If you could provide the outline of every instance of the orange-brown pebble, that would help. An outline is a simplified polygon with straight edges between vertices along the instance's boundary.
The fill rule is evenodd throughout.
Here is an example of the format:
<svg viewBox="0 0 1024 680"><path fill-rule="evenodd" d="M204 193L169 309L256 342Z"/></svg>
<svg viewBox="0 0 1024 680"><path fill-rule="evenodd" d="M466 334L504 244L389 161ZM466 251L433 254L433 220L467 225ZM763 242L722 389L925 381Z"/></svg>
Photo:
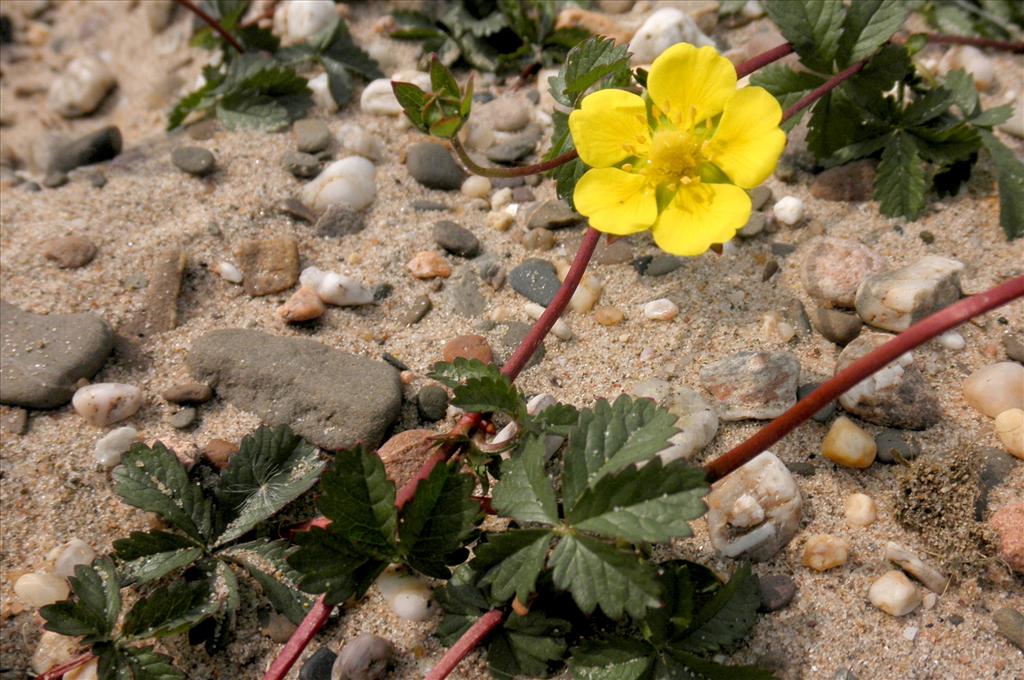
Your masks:
<svg viewBox="0 0 1024 680"><path fill-rule="evenodd" d="M442 356L445 362L451 362L458 358L475 359L488 364L493 362L493 353L487 341L482 335L468 334L453 338L443 347Z"/></svg>
<svg viewBox="0 0 1024 680"><path fill-rule="evenodd" d="M212 439L202 448L203 455L211 464L219 469L225 469L228 465L230 458L240 450L237 444L221 439Z"/></svg>
<svg viewBox="0 0 1024 680"><path fill-rule="evenodd" d="M600 324L606 326L613 326L618 324L624 319L624 313L618 308L611 306L600 306L594 312L594 319Z"/></svg>
<svg viewBox="0 0 1024 680"><path fill-rule="evenodd" d="M418 253L408 262L407 267L414 277L421 279L448 278L451 274L451 270L450 266L441 255L432 251L423 251Z"/></svg>
<svg viewBox="0 0 1024 680"><path fill-rule="evenodd" d="M318 318L325 313L325 305L314 289L307 286L302 286L281 306L276 311L277 316L283 321L290 323L298 323Z"/></svg>
<svg viewBox="0 0 1024 680"><path fill-rule="evenodd" d="M414 372L409 370L405 370L400 372L400 380L404 385L408 385L412 383L415 377Z"/></svg>
<svg viewBox="0 0 1024 680"><path fill-rule="evenodd" d="M1003 507L992 516L989 523L998 534L1000 556L1015 572L1024 573L1024 502Z"/></svg>

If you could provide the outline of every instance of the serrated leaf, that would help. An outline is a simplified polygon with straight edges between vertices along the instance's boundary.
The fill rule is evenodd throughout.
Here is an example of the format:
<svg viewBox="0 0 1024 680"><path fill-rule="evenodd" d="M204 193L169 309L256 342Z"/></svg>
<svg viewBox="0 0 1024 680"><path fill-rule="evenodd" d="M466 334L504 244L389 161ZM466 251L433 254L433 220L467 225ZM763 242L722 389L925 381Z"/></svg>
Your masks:
<svg viewBox="0 0 1024 680"><path fill-rule="evenodd" d="M649 671L654 667L656 650L648 644L639 640L614 636L590 640L585 640L572 650L572 656L569 664L574 680L639 680L649 678Z"/></svg>
<svg viewBox="0 0 1024 680"><path fill-rule="evenodd" d="M818 158L828 158L841 149L861 140L859 135L864 134L863 117L841 90L833 90L822 97L813 107L811 117L808 123L807 147Z"/></svg>
<svg viewBox="0 0 1024 680"><path fill-rule="evenodd" d="M595 36L582 41L570 50L558 75L549 78L550 93L557 102L574 109L586 93L593 88L601 89L619 87L624 87L630 83L629 55L625 45L618 45L610 38Z"/></svg>
<svg viewBox="0 0 1024 680"><path fill-rule="evenodd" d="M576 158L549 171L549 176L555 179L557 195L568 204L570 208L574 208L573 197L576 184L589 168L578 158ZM552 136L552 146L544 156L544 160L551 160L562 154L575 149L573 140L568 125L568 114L560 111L554 111L552 117L554 128Z"/></svg>
<svg viewBox="0 0 1024 680"><path fill-rule="evenodd" d="M434 591L433 596L435 601L445 614L435 630L434 634L444 646L449 647L456 643L466 630L481 616L491 608L491 604L474 582L475 575L468 565L462 565L454 570L452 577L444 586Z"/></svg>
<svg viewBox="0 0 1024 680"><path fill-rule="evenodd" d="M505 413L518 422L525 420L526 414L524 397L505 376L483 376L468 378L464 384L454 386L452 404L468 412L487 413L496 412Z"/></svg>
<svg viewBox="0 0 1024 680"><path fill-rule="evenodd" d="M122 657L131 670L131 680L184 680L185 676L173 666L172 660L167 656L156 652L150 647L126 647L122 649ZM106 680L106 676L100 674L101 680ZM117 680L121 680L121 676L116 676Z"/></svg>
<svg viewBox="0 0 1024 680"><path fill-rule="evenodd" d="M475 556L470 565L480 575L479 586L490 586L491 597L500 602L508 601L514 596L522 603L526 603L535 589L537 578L544 566L552 535L550 531L543 529L526 529L488 535L488 540L475 548Z"/></svg>
<svg viewBox="0 0 1024 680"><path fill-rule="evenodd" d="M239 452L231 457L228 467L221 475L216 488L217 497L225 506L232 509L235 516L217 540L216 545L222 545L238 538L260 523L268 519L315 485L324 467L316 448L306 443L286 426L274 428L262 427L242 440Z"/></svg>
<svg viewBox="0 0 1024 680"><path fill-rule="evenodd" d="M416 129L422 132L427 132L423 117L423 111L428 99L428 94L414 84L400 81L391 81L393 92L397 100L402 107L405 114Z"/></svg>
<svg viewBox="0 0 1024 680"><path fill-rule="evenodd" d="M284 540L270 541L266 539L259 540L234 546L225 550L221 555L241 565L259 585L264 595L275 609L297 625L303 620L312 603L312 598L298 590L297 584L301 575L287 563L287 556L296 550Z"/></svg>
<svg viewBox="0 0 1024 680"><path fill-rule="evenodd" d="M947 167L957 162L967 160L981 148L981 142L976 129L969 124L954 120L947 116L939 125L913 127L909 131L915 136L918 152L923 159L941 167Z"/></svg>
<svg viewBox="0 0 1024 680"><path fill-rule="evenodd" d="M248 95L227 95L217 104L215 111L217 118L224 124L226 128L233 131L248 130L261 130L269 132L276 132L286 129L291 121L288 110L278 102L268 97L256 97Z"/></svg>
<svg viewBox="0 0 1024 680"><path fill-rule="evenodd" d="M991 156L996 167L998 182L1000 206L1000 223L1009 240L1024 237L1024 164L1016 156L1012 150L1007 147L988 130L978 130L982 143Z"/></svg>
<svg viewBox="0 0 1024 680"><path fill-rule="evenodd" d="M329 60L366 80L378 79L384 76L375 60L371 57L354 42L346 23L343 19L339 18L317 35L313 37L310 41L314 46L323 63Z"/></svg>
<svg viewBox="0 0 1024 680"><path fill-rule="evenodd" d="M191 482L184 468L175 456L161 443L157 442L153 448L135 443L112 474L115 492L129 505L156 514L202 545L207 541L213 526L213 509L210 500L205 497L200 486Z"/></svg>
<svg viewBox="0 0 1024 680"><path fill-rule="evenodd" d="M977 115L970 121L973 126L990 128L998 125L1010 119L1013 114L1014 109L1013 104L1006 104L1004 105L987 109Z"/></svg>
<svg viewBox="0 0 1024 680"><path fill-rule="evenodd" d="M677 416L657 407L651 400L631 398L623 394L612 404L600 399L592 409L581 409L577 425L570 431L567 450L564 455L564 468L562 486L563 504L571 509L584 491L603 476L620 470L631 464L646 460L668 446L668 439L679 431L674 426Z"/></svg>
<svg viewBox="0 0 1024 680"><path fill-rule="evenodd" d="M192 112L200 109L205 99L219 86L220 81L207 81L204 85L182 98L169 113L167 131L173 130L180 126L188 117Z"/></svg>
<svg viewBox="0 0 1024 680"><path fill-rule="evenodd" d="M708 491L703 471L689 466L682 459L663 466L660 459L655 458L639 469L634 466L604 476L595 484L586 490L566 516L568 523L576 529L634 543L667 541L692 535L688 521L702 516L706 509L703 497Z"/></svg>
<svg viewBox="0 0 1024 680"><path fill-rule="evenodd" d="M387 567L390 559L378 559L337 533L315 527L309 531L297 534L294 539L300 548L287 557L287 563L300 574L299 585L307 593L324 593L326 602L331 605L338 604L352 597L361 597L381 572Z"/></svg>
<svg viewBox="0 0 1024 680"><path fill-rule="evenodd" d="M770 18L776 25L782 34L792 45L804 64L814 70L831 74L834 61L842 34L845 11L841 0L766 0L761 4Z"/></svg>
<svg viewBox="0 0 1024 680"><path fill-rule="evenodd" d="M692 622L683 633L683 637L673 642L674 647L685 651L707 653L730 648L744 638L756 622L756 612L760 602L760 591L756 576L752 572L749 563L743 563L734 573L728 582L715 593L695 614Z"/></svg>
<svg viewBox="0 0 1024 680"><path fill-rule="evenodd" d="M115 540L113 544L116 557L123 562L120 569L123 583L143 584L160 578L197 560L203 553L203 548L196 545L186 537L161 531L154 530L149 532L132 532L128 538Z"/></svg>
<svg viewBox="0 0 1024 680"><path fill-rule="evenodd" d="M837 56L838 67L844 68L870 56L887 42L903 23L910 11L905 0L860 0L851 4L847 10Z"/></svg>
<svg viewBox="0 0 1024 680"><path fill-rule="evenodd" d="M659 657L656 677L677 680L775 680L775 676L771 672L751 666L735 666L720 664L714 661L710 661L682 651L670 648L667 652Z"/></svg>
<svg viewBox="0 0 1024 680"><path fill-rule="evenodd" d="M824 167L833 167L845 164L858 159L869 157L884 147L891 137L891 133L888 131L875 137L852 143L833 152L829 158L823 161Z"/></svg>
<svg viewBox="0 0 1024 680"><path fill-rule="evenodd" d="M234 631L240 601L237 578L226 562L219 560L212 563L212 571L207 566L211 615L197 626L189 627L189 639L203 639L207 652L213 654L225 649Z"/></svg>
<svg viewBox="0 0 1024 680"><path fill-rule="evenodd" d="M428 377L439 382L451 388L457 387L465 381L474 378L486 378L501 379L500 369L492 364L487 364L475 359L468 359L459 357L452 362L437 362L431 368Z"/></svg>
<svg viewBox="0 0 1024 680"><path fill-rule="evenodd" d="M538 612L531 612L523 616L513 613L503 622L502 627L494 632L488 640L487 654L489 669L493 677L508 680L519 676L546 677L552 663L560 661L567 647L564 636L570 632L570 624L562 619L552 618Z"/></svg>
<svg viewBox="0 0 1024 680"><path fill-rule="evenodd" d="M503 462L500 482L496 486L492 495L492 505L499 514L512 518L519 522L540 522L550 524L557 524L559 520L557 503L552 483L544 467L546 450L542 436L531 435L525 438L519 452Z"/></svg>
<svg viewBox="0 0 1024 680"><path fill-rule="evenodd" d="M943 88L933 88L917 98L903 111L902 122L904 126L911 127L925 124L949 110L955 100L952 92Z"/></svg>
<svg viewBox="0 0 1024 680"><path fill-rule="evenodd" d="M75 569L75 576L68 578L74 598L65 600L40 608L39 613L46 620L45 629L67 636L81 636L85 644L109 640L118 618L121 606L120 583L112 561L107 557L96 559L91 565L78 565Z"/></svg>
<svg viewBox="0 0 1024 680"><path fill-rule="evenodd" d="M384 465L379 456L360 447L338 453L332 466L323 476L318 507L323 514L332 521L331 532L339 534L349 541L364 547L371 554L389 555L393 552L398 519L395 503L395 483L388 478Z"/></svg>
<svg viewBox="0 0 1024 680"><path fill-rule="evenodd" d="M883 214L891 217L902 216L912 220L917 218L924 209L926 187L923 163L912 135L905 132L895 132L884 148L876 173L874 198L880 202L879 209Z"/></svg>
<svg viewBox="0 0 1024 680"><path fill-rule="evenodd" d="M353 83L348 71L342 63L328 57L323 57L320 61L327 75L328 89L334 102L341 108L345 106L352 100L354 89Z"/></svg>
<svg viewBox="0 0 1024 680"><path fill-rule="evenodd" d="M966 118L972 118L979 110L979 98L973 77L962 69L958 69L948 73L944 80L944 87L951 92L955 103Z"/></svg>
<svg viewBox="0 0 1024 680"><path fill-rule="evenodd" d="M538 431L561 436L567 436L578 420L578 412L576 408L567 404L555 404L544 409L534 417L530 419L530 425Z"/></svg>
<svg viewBox="0 0 1024 680"><path fill-rule="evenodd" d="M772 64L754 73L750 80L751 84L763 88L776 97L782 109L786 110L795 104L812 90L825 82L824 78L806 71L797 72L788 66L781 64ZM782 123L782 128L787 131L796 126L803 115L802 111Z"/></svg>
<svg viewBox="0 0 1024 680"><path fill-rule="evenodd" d="M139 600L126 616L122 633L129 639L140 639L154 637L163 637L183 632L216 613L220 605L211 595L210 584L204 580L189 582L178 581L156 590Z"/></svg>
<svg viewBox="0 0 1024 680"><path fill-rule="evenodd" d="M561 537L550 559L554 583L558 588L569 591L577 605L584 614L591 614L598 606L610 619L620 619L625 612L635 618L642 618L648 608L659 606L660 587L651 569L643 564L632 553L618 549L592 538L576 535Z"/></svg>
<svg viewBox="0 0 1024 680"><path fill-rule="evenodd" d="M420 481L412 500L403 507L399 529L399 551L408 565L428 576L445 579L451 575L447 565L457 564L465 560L466 554L464 543L471 536L480 517L480 506L471 496L476 483L470 475L458 473L457 469L445 464L439 464L434 467L427 479Z"/></svg>

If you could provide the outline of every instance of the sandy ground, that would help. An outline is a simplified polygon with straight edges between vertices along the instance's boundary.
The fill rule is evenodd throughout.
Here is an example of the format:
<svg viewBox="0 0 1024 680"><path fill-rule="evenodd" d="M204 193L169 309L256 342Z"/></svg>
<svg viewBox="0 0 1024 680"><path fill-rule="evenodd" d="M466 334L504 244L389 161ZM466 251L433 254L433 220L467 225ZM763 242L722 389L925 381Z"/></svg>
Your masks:
<svg viewBox="0 0 1024 680"><path fill-rule="evenodd" d="M3 141L25 158L45 131L82 133L108 123L121 126L126 150L104 169L110 183L98 190L79 177L63 188L32 193L18 186L0 192L0 293L5 300L37 313L95 312L119 328L140 308L145 293L127 285L162 247L182 246L189 258L176 329L144 339L138 352L113 357L95 379L138 384L147 401L130 423L147 439L162 438L172 446L218 438L236 440L258 424L257 418L218 400L201 407L198 427L181 433L164 422L171 408L157 395L185 375L184 358L193 339L214 328L247 327L290 336L308 336L339 349L377 358L387 350L422 376L447 338L475 330L474 321L450 314L442 293L408 275L404 264L430 240L431 223L450 216L479 235L486 251L511 267L533 254L522 249L523 221L504 235L485 229L483 212L466 212L461 195L426 190L411 179L400 162L404 149L421 138L391 118L362 115L353 107L327 119L333 131L355 121L386 141L387 159L378 165L378 198L368 212L366 231L336 241L315 236L311 228L279 215L273 206L300 187L279 160L293 144L291 134L220 133L201 143L217 156L218 172L206 179L188 178L170 164L168 151L183 138L162 132L168 100L155 95L170 73L191 84L204 55L183 47L186 20L152 38L139 7L120 1L61 5L54 22L24 62L3 64L2 109L15 123L2 129ZM616 395L636 381L659 376L697 388L700 367L739 350L782 348L761 330L763 316L805 298L797 276L801 244L821 233L859 240L885 254L895 267L932 253L957 258L969 266L964 279L977 290L1022 273L1024 242L1008 243L998 225L996 200L983 173L965 194L932 205L921 220L911 224L879 217L876 203L828 203L811 198L806 174L795 186L769 180L777 198L788 193L806 201L809 217L805 225L737 243L734 253L698 257L663 278L640 277L628 263L593 267L606 286L601 302L626 311L624 323L607 329L588 316L566 315L577 339L547 341L547 358L518 381L527 393L546 391L577 405ZM877 464L865 471L846 470L815 460L826 426L811 422L773 448L784 461L815 461L818 473L798 479L805 498L804 531L757 573L789 573L799 586L791 606L761 618L750 641L731 660L764 664L783 678L830 678L842 667L864 678L1024 678L1024 655L995 631L990 612L1002 606L1024 607L1024 582L997 563L960 576L934 607L893 619L865 600L869 582L889 568L881 552L890 539L924 552L928 543L894 521L898 468ZM147 519L114 497L108 475L94 468L92 447L102 433L66 407L32 414L28 434L4 437L2 453L2 570L0 607L3 678L23 678L39 634L38 619L19 605L11 587L20 574L41 568L52 546L79 536L101 551ZM348 271L368 284L391 283L395 292L379 305L354 310L331 308L319 324L305 330L281 326L272 313L287 295L251 298L210 271L242 239L285 235L298 239L302 264ZM1017 302L961 328L967 347L954 353L933 343L917 353L946 416L939 425L915 435L927 459L938 460L963 447L999 446L988 421L965 404L958 386L973 369L1004 357L1000 334L1024 328L1024 304ZM336 649L360 632L372 632L394 640L401 653L393 678L414 678L437 661L442 650L430 636L436 621L417 624L399 620L375 592L324 629L316 642ZM120 88L98 113L86 120L60 121L46 111L45 89L59 63L91 48L110 52ZM254 605L243 604L238 639L215 659L177 639L164 644L191 678L255 678L280 647L258 633ZM850 540L851 558L845 566L819 575L799 565L803 542L810 533L832 533ZM46 241L72 232L86 235L99 246L99 256L83 269L59 270L40 255ZM785 346L800 358L803 382L830 376L839 350L815 333L803 332ZM879 520L865 529L850 530L842 518L842 498L855 490L869 494L878 503ZM702 520L693 539L673 545L673 553L701 560L724 574L735 564L715 557ZM495 292L485 286L490 318L526 321L522 299L507 287ZM725 423L700 460L718 455L757 430L757 423ZM1024 465L1018 465L989 499L992 509L1024 499ZM1021 59L999 56L997 99L1024 85ZM644 302L667 295L680 305L680 315L670 323L648 322L639 311ZM433 297L434 309L422 322L407 329L397 319L416 296ZM779 260L780 273L765 283L760 279L773 241L795 245L797 252ZM384 8L358 6L353 31L363 40L371 39L370 25ZM560 231L553 256L571 258L579 230ZM486 678L486 662L474 655L452 677ZM416 213L408 205L418 198L451 204L450 213ZM405 403L399 429L416 426L415 406ZM648 238L635 239L636 255L656 253ZM427 380L419 377L404 390L408 400ZM547 181L535 190L540 199L555 195ZM501 327L485 334L498 350ZM926 229L936 236L927 246L918 235ZM903 636L909 626L920 630L912 642ZM59 55L44 46L62 43Z"/></svg>

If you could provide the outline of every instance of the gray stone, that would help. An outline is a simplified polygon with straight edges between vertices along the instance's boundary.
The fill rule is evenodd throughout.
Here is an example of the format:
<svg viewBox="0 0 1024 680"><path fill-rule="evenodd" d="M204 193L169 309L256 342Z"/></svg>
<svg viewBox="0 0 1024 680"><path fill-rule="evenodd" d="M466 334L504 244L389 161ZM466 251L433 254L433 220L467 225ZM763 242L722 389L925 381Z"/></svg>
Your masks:
<svg viewBox="0 0 1024 680"><path fill-rule="evenodd" d="M988 509L988 497L991 490L1002 484L1017 464L1015 458L1011 455L999 449L985 447L979 451L978 457L981 461L979 479L979 492L975 502L975 521L985 521Z"/></svg>
<svg viewBox="0 0 1024 680"><path fill-rule="evenodd" d="M174 385L165 390L161 396L166 400L172 403L183 404L204 403L213 398L213 390L206 384L194 381L186 381Z"/></svg>
<svg viewBox="0 0 1024 680"><path fill-rule="evenodd" d="M815 475L816 469L812 463L798 461L796 462L786 463L786 467L794 474L805 477L810 477Z"/></svg>
<svg viewBox="0 0 1024 680"><path fill-rule="evenodd" d="M1014 335L1008 334L1003 337L1003 344L1008 358L1019 363L1024 364L1024 339Z"/></svg>
<svg viewBox="0 0 1024 680"><path fill-rule="evenodd" d="M761 233L764 229L766 225L766 218L763 212L751 212L751 214L746 224L738 231L738 235L743 238L751 238Z"/></svg>
<svg viewBox="0 0 1024 680"><path fill-rule="evenodd" d="M790 577L780 574L769 574L758 578L761 596L761 610L769 612L779 610L789 605L796 593L796 584Z"/></svg>
<svg viewBox="0 0 1024 680"><path fill-rule="evenodd" d="M175 429L184 429L188 428L195 422L197 415L197 410L193 407L186 407L181 409L168 418L168 424Z"/></svg>
<svg viewBox="0 0 1024 680"><path fill-rule="evenodd" d="M198 141L205 141L213 138L219 132L223 129L219 121L215 118L208 118L191 125L186 128L186 133L189 138Z"/></svg>
<svg viewBox="0 0 1024 680"><path fill-rule="evenodd" d="M58 188L67 184L70 179L66 173L59 171L52 171L47 173L41 183L44 188Z"/></svg>
<svg viewBox="0 0 1024 680"><path fill-rule="evenodd" d="M1000 633L1016 646L1024 651L1024 614L1017 610L1007 607L996 610L993 614L993 619Z"/></svg>
<svg viewBox="0 0 1024 680"><path fill-rule="evenodd" d="M822 423L827 422L834 414L838 404L833 400L816 412L811 418L817 422ZM819 382L812 382L800 385L797 392L797 399L800 400L806 397L823 384Z"/></svg>
<svg viewBox="0 0 1024 680"><path fill-rule="evenodd" d="M293 132L295 136L297 151L313 154L327 149L333 139L328 127L323 121L315 119L303 119L296 121L293 125Z"/></svg>
<svg viewBox="0 0 1024 680"><path fill-rule="evenodd" d="M497 163L513 163L528 156L534 152L542 134L540 126L530 126L524 131L488 148L484 155L491 161Z"/></svg>
<svg viewBox="0 0 1024 680"><path fill-rule="evenodd" d="M285 169L298 178L311 178L316 176L320 171L320 162L316 157L308 153L293 151L288 151L282 159Z"/></svg>
<svg viewBox="0 0 1024 680"><path fill-rule="evenodd" d="M874 192L875 168L874 161L867 159L828 169L817 175L811 185L811 194L817 198L831 201L858 202L870 200Z"/></svg>
<svg viewBox="0 0 1024 680"><path fill-rule="evenodd" d="M770 250L772 254L778 257L785 257L793 253L797 249L796 246L788 243L780 242L772 242L770 245Z"/></svg>
<svg viewBox="0 0 1024 680"><path fill-rule="evenodd" d="M108 181L106 175L101 172L97 171L88 174L87 179L90 185L96 188L101 188L105 187Z"/></svg>
<svg viewBox="0 0 1024 680"><path fill-rule="evenodd" d="M512 203L527 203L534 202L536 199L535 193L528 187L522 186L513 188L512 195Z"/></svg>
<svg viewBox="0 0 1024 680"><path fill-rule="evenodd" d="M126 335L141 337L174 329L178 325L177 302L187 261L186 253L176 248L159 251L152 260L149 271L149 281L144 298L144 304L135 317L119 330Z"/></svg>
<svg viewBox="0 0 1024 680"><path fill-rule="evenodd" d="M453 311L464 318L475 318L483 314L487 308L487 302L480 289L478 276L470 266L464 266L459 271L456 276L452 278L446 286L446 295L447 301Z"/></svg>
<svg viewBox="0 0 1024 680"><path fill-rule="evenodd" d="M751 199L752 210L757 211L760 209L773 198L773 191L768 185L760 185L749 190L748 193Z"/></svg>
<svg viewBox="0 0 1024 680"><path fill-rule="evenodd" d="M556 272L554 265L546 260L530 258L509 272L508 277L509 284L516 292L530 300L546 307L554 297L561 285Z"/></svg>
<svg viewBox="0 0 1024 680"><path fill-rule="evenodd" d="M432 303L429 297L422 295L415 299L409 309L400 316L399 321L403 326L411 326L423 319L432 308Z"/></svg>
<svg viewBox="0 0 1024 680"><path fill-rule="evenodd" d="M451 254L467 258L475 257L480 252L480 243L476 236L469 230L449 220L442 220L435 223L433 227L433 237L436 244Z"/></svg>
<svg viewBox="0 0 1024 680"><path fill-rule="evenodd" d="M0 414L0 429L4 434L23 435L28 431L28 413L24 408L14 407L9 408L4 408Z"/></svg>
<svg viewBox="0 0 1024 680"><path fill-rule="evenodd" d="M858 288L864 279L883 270L887 264L884 257L861 244L843 239L826 237L815 239L809 246L800 265L800 275L803 286L808 295L835 307L853 307Z"/></svg>
<svg viewBox="0 0 1024 680"><path fill-rule="evenodd" d="M189 368L197 379L211 384L220 396L241 409L253 412L269 425L288 424L299 434L314 444L328 450L348 449L359 443L372 448L379 444L400 413L401 389L398 372L388 364L335 350L310 339L278 337L254 330L229 329L209 332L194 343L188 357Z"/></svg>
<svg viewBox="0 0 1024 680"><path fill-rule="evenodd" d="M875 435L876 455L877 460L886 463L898 463L916 458L920 453L920 448L915 441L907 439L902 432L886 428Z"/></svg>
<svg viewBox="0 0 1024 680"><path fill-rule="evenodd" d="M957 301L960 296L959 274L964 268L963 262L939 256L927 256L907 266L894 271L865 277L856 292L855 305L857 312L866 323L878 328L898 332L905 330L913 323Z"/></svg>
<svg viewBox="0 0 1024 680"><path fill-rule="evenodd" d="M331 680L331 674L333 666L337 657L331 650L326 647L321 647L304 663L299 673L299 680Z"/></svg>
<svg viewBox="0 0 1024 680"><path fill-rule="evenodd" d="M331 238L337 238L361 232L365 227L364 211L355 211L343 205L334 204L327 207L314 224L314 229L318 235Z"/></svg>
<svg viewBox="0 0 1024 680"><path fill-rule="evenodd" d="M58 142L52 150L46 171L69 172L78 167L106 161L116 157L121 151L123 142L119 129L115 126L108 126L70 141Z"/></svg>
<svg viewBox="0 0 1024 680"><path fill-rule="evenodd" d="M521 344L533 327L529 324L518 322L510 322L505 325L506 329L501 339L502 344L508 356ZM545 345L542 341L524 367L524 370L536 365L542 361L546 353Z"/></svg>
<svg viewBox="0 0 1024 680"><path fill-rule="evenodd" d="M331 680L381 680L387 673L395 652L393 644L385 638L370 634L362 634L346 644L335 661L332 671Z"/></svg>
<svg viewBox="0 0 1024 680"><path fill-rule="evenodd" d="M412 145L407 152L406 165L408 170L415 180L425 187L442 190L458 190L467 175L451 156L447 149L441 145L428 142L421 142Z"/></svg>
<svg viewBox="0 0 1024 680"><path fill-rule="evenodd" d="M856 676L853 672L848 669L844 668L839 668L836 672L832 680L857 680Z"/></svg>
<svg viewBox="0 0 1024 680"><path fill-rule="evenodd" d="M778 261L773 258L766 262L761 275L761 282L767 282L781 269Z"/></svg>
<svg viewBox="0 0 1024 680"><path fill-rule="evenodd" d="M193 146L176 147L172 152L171 159L174 165L184 172L197 176L205 176L214 170L215 159L212 153L205 148Z"/></svg>
<svg viewBox="0 0 1024 680"><path fill-rule="evenodd" d="M441 387L434 385L430 385L421 389L417 395L417 408L419 413L422 418L428 421L433 422L440 420L445 417L448 404L448 393Z"/></svg>
<svg viewBox="0 0 1024 680"><path fill-rule="evenodd" d="M731 421L749 419L769 419L777 417L796 403L797 385L800 372L799 360L790 352L741 352L706 366L701 370L700 377L705 387L714 399L721 419Z"/></svg>
<svg viewBox="0 0 1024 680"><path fill-rule="evenodd" d="M31 408L53 408L69 402L80 379L94 377L114 347L114 335L109 325L97 316L87 313L60 315L39 315L24 311L6 302L0 303L0 403Z"/></svg>
<svg viewBox="0 0 1024 680"><path fill-rule="evenodd" d="M634 248L631 242L626 238L620 238L611 243L605 238L601 238L593 256L593 263L600 265L607 265L620 264L631 261L634 256ZM574 247L570 249L570 253L578 250L579 240L574 238Z"/></svg>
<svg viewBox="0 0 1024 680"><path fill-rule="evenodd" d="M648 276L657 277L663 276L679 269L682 265L682 259L676 256L661 254L652 257L643 274Z"/></svg>
<svg viewBox="0 0 1024 680"><path fill-rule="evenodd" d="M280 202L277 207L280 212L288 216L294 220L313 224L317 219L316 215L296 197L290 197Z"/></svg>
<svg viewBox="0 0 1024 680"><path fill-rule="evenodd" d="M243 285L246 293L252 296L261 296L283 291L293 286L299 278L299 260L296 240L289 238L244 241L235 248L236 261L243 274Z"/></svg>
<svg viewBox="0 0 1024 680"><path fill-rule="evenodd" d="M862 320L856 315L833 309L829 309L816 305L811 310L809 317L811 325L823 336L830 341L842 346L846 345L858 336L863 325Z"/></svg>
<svg viewBox="0 0 1024 680"><path fill-rule="evenodd" d="M549 229L557 229L576 225L585 220L584 216L569 208L567 204L560 200L547 200L540 204L531 212L527 221L527 228L532 229L544 228Z"/></svg>
<svg viewBox="0 0 1024 680"><path fill-rule="evenodd" d="M97 252L97 248L93 242L84 236L72 235L56 239L48 244L44 251L44 257L56 263L59 268L78 268L84 266L93 260Z"/></svg>

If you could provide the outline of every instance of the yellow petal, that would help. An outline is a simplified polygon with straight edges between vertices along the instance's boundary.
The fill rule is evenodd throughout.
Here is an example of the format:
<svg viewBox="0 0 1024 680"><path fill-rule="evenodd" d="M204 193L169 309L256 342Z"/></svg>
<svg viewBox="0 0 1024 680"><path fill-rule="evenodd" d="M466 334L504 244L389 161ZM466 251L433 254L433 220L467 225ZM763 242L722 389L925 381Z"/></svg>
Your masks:
<svg viewBox="0 0 1024 680"><path fill-rule="evenodd" d="M743 227L750 216L751 202L746 192L737 186L726 184L700 184L680 189L672 203L661 213L652 231L655 242L663 250L680 256L694 256L705 252L713 244L726 242L734 236L737 230Z"/></svg>
<svg viewBox="0 0 1024 680"><path fill-rule="evenodd" d="M764 89L757 87L748 87L740 90L727 102L716 130L704 150L705 158L715 164L736 184L744 188L752 188L763 182L773 171L786 143L785 133L778 127L781 120L782 110L776 99Z"/></svg>
<svg viewBox="0 0 1024 680"><path fill-rule="evenodd" d="M645 156L651 142L645 103L640 96L620 90L606 89L588 95L581 101L581 108L570 113L569 126L575 146L583 162L592 167L600 168L612 166L631 156Z"/></svg>
<svg viewBox="0 0 1024 680"><path fill-rule="evenodd" d="M614 168L598 168L587 171L576 185L573 198L577 211L589 218L590 225L599 231L619 235L626 235L650 228L658 217L655 190L643 176Z"/></svg>
<svg viewBox="0 0 1024 680"><path fill-rule="evenodd" d="M686 43L679 43L666 50L653 62L648 78L648 93L655 105L674 123L682 130L688 130L697 124L720 113L728 99L735 94L737 78L734 66L710 46L698 48Z"/></svg>

